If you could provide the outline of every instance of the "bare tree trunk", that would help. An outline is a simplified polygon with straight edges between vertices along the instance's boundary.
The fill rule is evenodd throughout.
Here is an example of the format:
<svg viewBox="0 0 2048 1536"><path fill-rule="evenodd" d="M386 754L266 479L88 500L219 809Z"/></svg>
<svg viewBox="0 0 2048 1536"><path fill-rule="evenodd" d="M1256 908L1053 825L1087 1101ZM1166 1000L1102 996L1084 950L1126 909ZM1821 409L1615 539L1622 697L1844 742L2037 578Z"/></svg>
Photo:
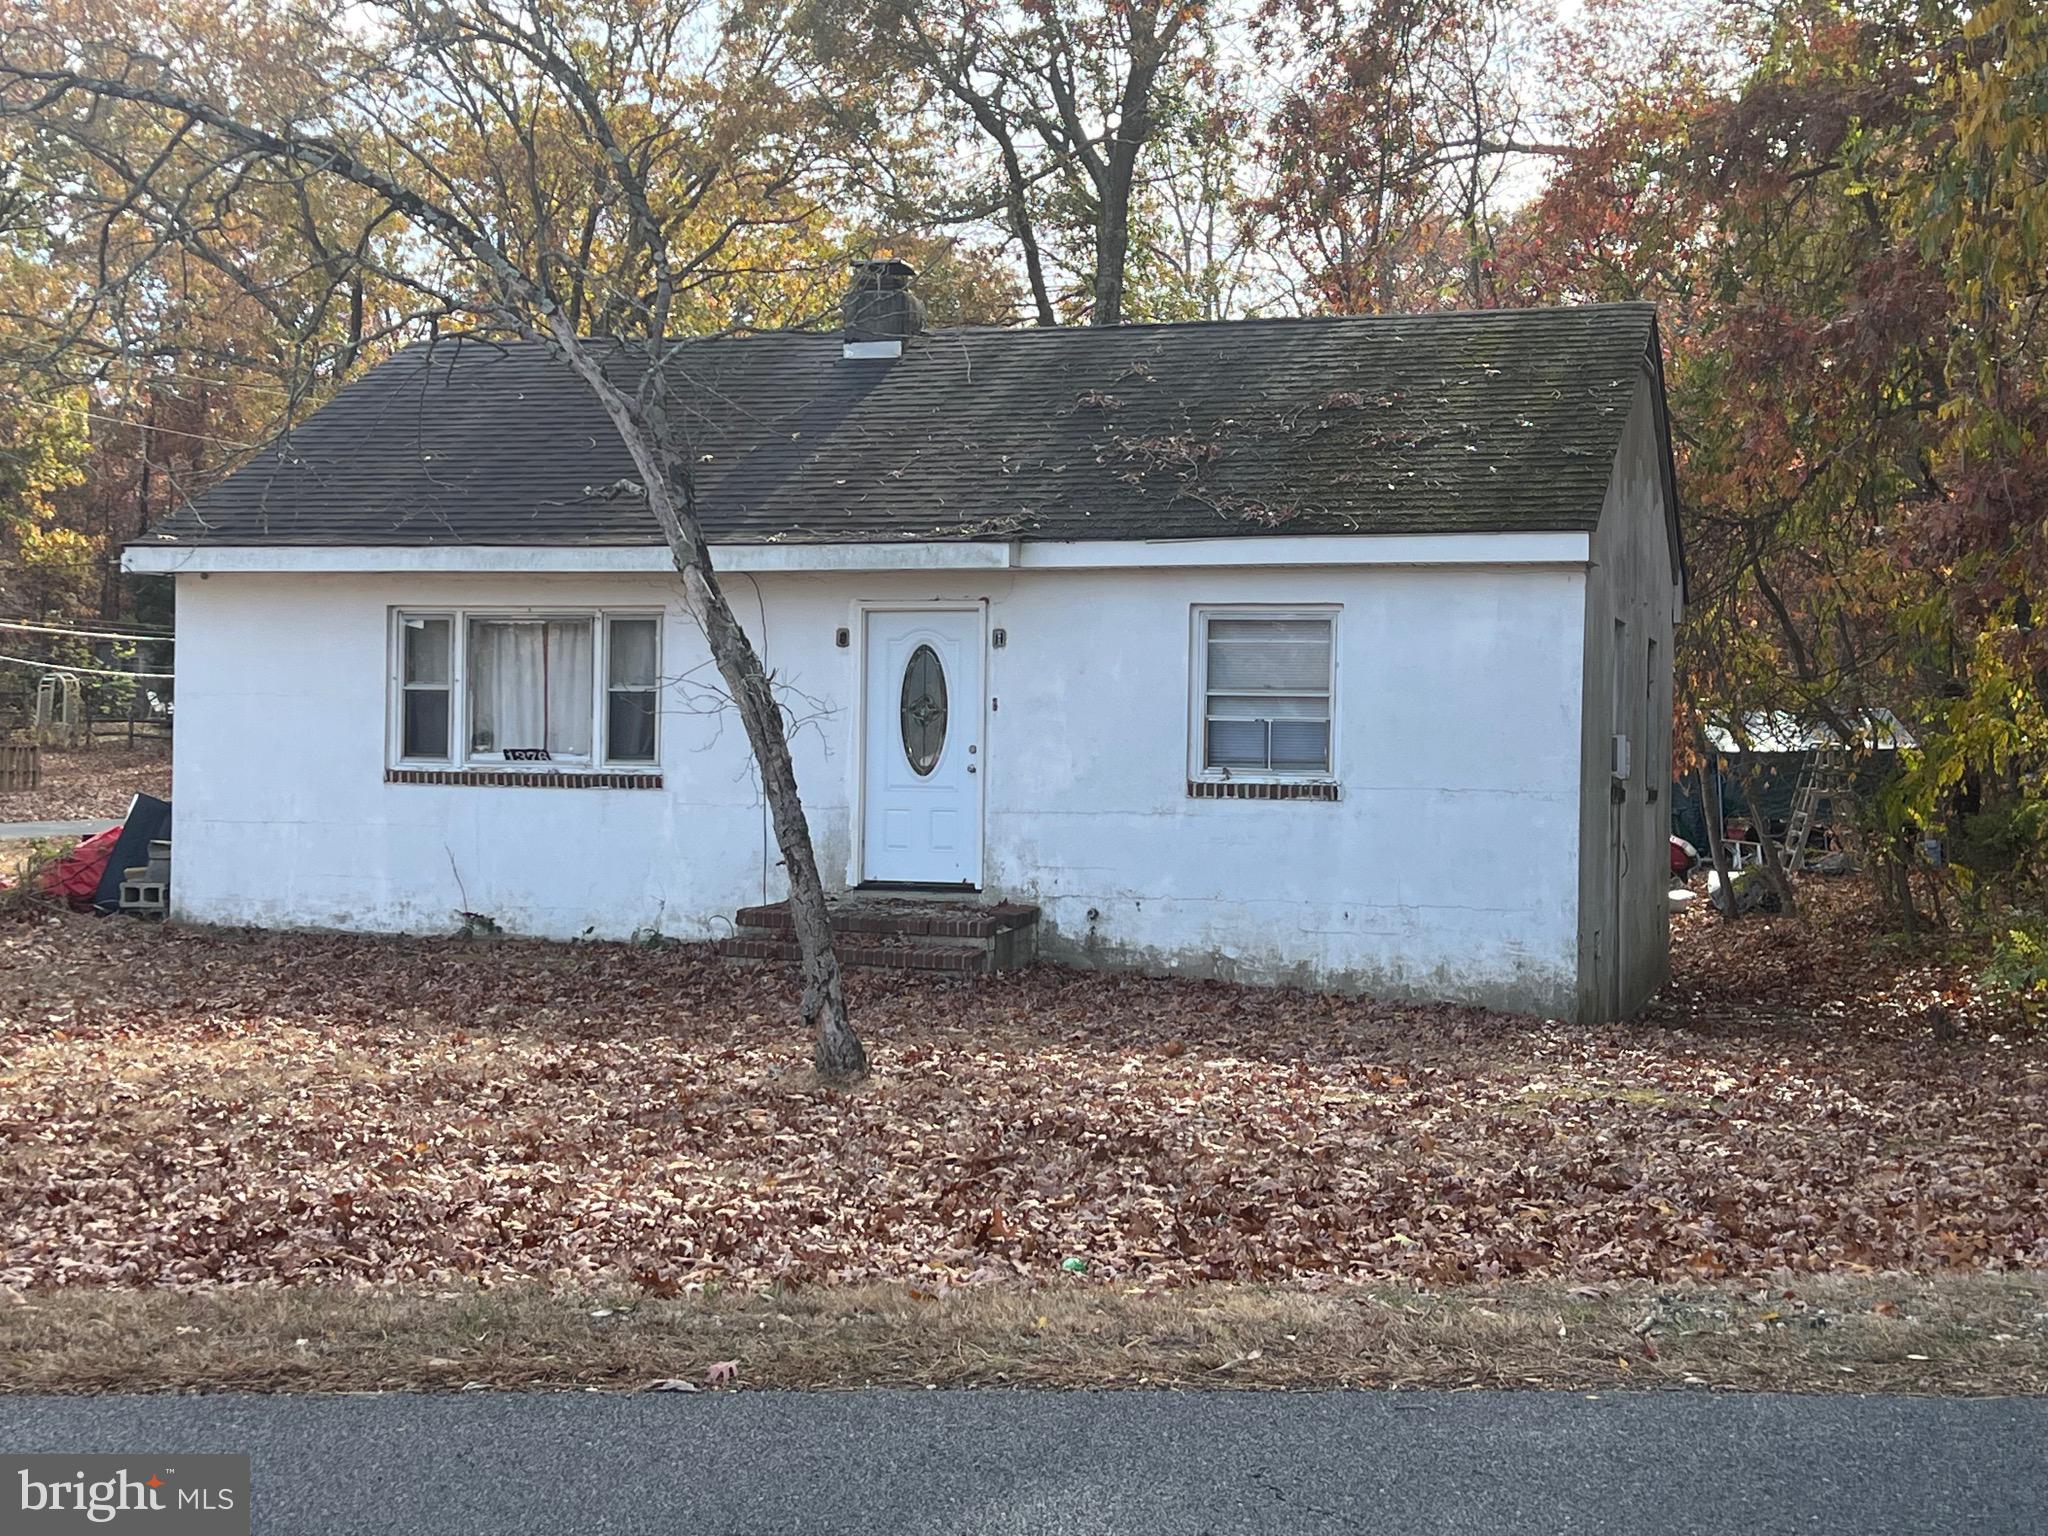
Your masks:
<svg viewBox="0 0 2048 1536"><path fill-rule="evenodd" d="M1164 41L1134 54L1121 103L1115 137L1101 161L1096 180L1099 192L1092 326L1118 326L1125 321L1126 269L1129 257L1131 202L1139 156L1152 135L1151 90L1172 37L1172 28Z"/></svg>
<svg viewBox="0 0 2048 1536"><path fill-rule="evenodd" d="M1155 129L1152 94L1159 74L1194 8L1168 8L1161 0L1136 0L1125 14L1130 31L1127 62L1118 100L1116 123L1104 147L1083 122L1071 39L1053 29L1051 53L1041 72L1056 109L1056 120L1040 118L1036 125L1049 142L1060 143L1079 162L1094 192L1096 220L1091 326L1117 326L1124 322L1131 202L1138 160Z"/></svg>
<svg viewBox="0 0 2048 1536"><path fill-rule="evenodd" d="M1703 731L1697 737L1701 757L1697 774L1710 859L1725 906L1721 912L1725 921L1733 921L1738 915L1718 802L1712 791L1708 770L1710 749Z"/></svg>
<svg viewBox="0 0 2048 1536"><path fill-rule="evenodd" d="M782 713L775 700L772 679L722 593L697 516L689 444L679 439L668 399L665 362L658 349L650 349L652 420L642 418L604 376L604 369L574 337L557 328L554 336L566 362L584 377L621 430L627 449L644 473L648 502L664 532L689 610L704 633L709 650L743 724L760 776L790 890L788 903L803 976L802 1017L814 1035L813 1063L827 1080L850 1081L867 1073L866 1054L849 1021L826 895L798 788Z"/></svg>
<svg viewBox="0 0 2048 1536"><path fill-rule="evenodd" d="M1757 784L1758 776L1754 768L1745 768L1738 775L1760 850L1762 872L1767 883L1779 900L1782 910L1789 915L1797 915L1796 895L1780 855L1780 846L1770 833Z"/></svg>
<svg viewBox="0 0 2048 1536"><path fill-rule="evenodd" d="M1029 204L1023 169L1012 139L992 118L983 126L997 138L1005 174L1006 200L1013 232L1019 242L1038 325L1046 329L1059 324L1045 275L1042 256Z"/></svg>
<svg viewBox="0 0 2048 1536"><path fill-rule="evenodd" d="M1917 938L1918 917L1911 879L1912 868L1917 854L1915 833L1901 830L1893 841L1897 855L1896 870L1896 887L1899 904L1899 913L1904 933L1908 939Z"/></svg>
<svg viewBox="0 0 2048 1536"><path fill-rule="evenodd" d="M1100 222L1097 233L1093 305L1089 323L1096 326L1118 326L1124 321L1125 270L1128 258L1130 180L1126 178L1110 187L1100 209ZM1116 177L1122 168L1119 157L1111 157L1111 176Z"/></svg>
<svg viewBox="0 0 2048 1536"><path fill-rule="evenodd" d="M1948 930L1949 924L1941 891L1941 870L1937 868L1929 868L1925 877L1933 907L1933 920L1937 928L1944 932Z"/></svg>
<svg viewBox="0 0 2048 1536"><path fill-rule="evenodd" d="M715 664L730 690L755 756L789 885L789 906L803 977L802 1014L815 1037L813 1062L822 1077L843 1081L859 1077L868 1070L864 1048L849 1023L826 895L799 795L783 719L764 666L718 587L706 552L691 560L677 549L676 562L691 611L702 626Z"/></svg>
<svg viewBox="0 0 2048 1536"><path fill-rule="evenodd" d="M660 345L649 345L643 407L634 405L592 352L557 318L549 331L563 360L584 380L612 420L643 479L642 488L668 543L687 606L705 635L709 651L739 715L755 759L790 888L789 905L804 984L801 1006L804 1021L814 1034L814 1064L824 1079L846 1082L866 1074L865 1051L849 1022L826 896L799 793L782 716L767 670L733 613L719 585L697 515L691 446L679 432L669 398L667 363Z"/></svg>
<svg viewBox="0 0 2048 1536"><path fill-rule="evenodd" d="M1013 235L1018 239L1038 325L1047 329L1059 324L1044 270L1042 253L1029 202L1029 185L1014 136L995 99L973 88L964 76L945 69L934 52L927 50L923 56L928 66L935 69L950 92L965 105L983 131L997 145L1004 176L1004 202Z"/></svg>

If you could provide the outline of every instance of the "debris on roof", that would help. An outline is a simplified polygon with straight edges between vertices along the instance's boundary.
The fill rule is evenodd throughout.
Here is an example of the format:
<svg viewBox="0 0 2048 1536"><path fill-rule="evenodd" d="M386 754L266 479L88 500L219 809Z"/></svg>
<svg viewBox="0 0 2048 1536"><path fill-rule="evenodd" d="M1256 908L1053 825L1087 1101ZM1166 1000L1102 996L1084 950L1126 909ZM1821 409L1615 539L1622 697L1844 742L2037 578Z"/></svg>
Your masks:
<svg viewBox="0 0 2048 1536"><path fill-rule="evenodd" d="M1260 534L1592 531L1599 516L1627 413L1592 408L1592 385L1641 378L1655 338L1652 307L1632 304L1405 316L1246 321L1094 328L937 330L912 337L894 361L845 361L838 334L779 334L688 342L671 365L698 474L699 515L714 541L834 542L900 539L1148 539ZM159 526L146 542L295 545L643 545L661 542L623 446L585 387L538 345L446 341L412 347L354 382L276 446ZM639 365L622 348L612 366L626 374Z"/></svg>

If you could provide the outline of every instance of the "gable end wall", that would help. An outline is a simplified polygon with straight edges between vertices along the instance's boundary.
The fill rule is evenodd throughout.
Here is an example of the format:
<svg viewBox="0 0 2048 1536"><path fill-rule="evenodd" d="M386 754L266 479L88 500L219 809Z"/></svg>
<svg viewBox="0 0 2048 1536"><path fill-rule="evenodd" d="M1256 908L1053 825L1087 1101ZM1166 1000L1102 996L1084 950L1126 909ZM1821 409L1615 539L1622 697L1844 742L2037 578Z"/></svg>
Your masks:
<svg viewBox="0 0 2048 1536"><path fill-rule="evenodd" d="M1579 912L1578 1017L1587 1022L1632 1016L1669 976L1668 857L1673 641L1680 600L1666 491L1664 452L1657 428L1655 383L1646 366L1633 398L1592 550L1586 586L1582 793L1578 878ZM1629 770L1618 805L1610 769L1611 737L1618 731L1630 737ZM1622 621L1623 651L1616 653L1616 620Z"/></svg>

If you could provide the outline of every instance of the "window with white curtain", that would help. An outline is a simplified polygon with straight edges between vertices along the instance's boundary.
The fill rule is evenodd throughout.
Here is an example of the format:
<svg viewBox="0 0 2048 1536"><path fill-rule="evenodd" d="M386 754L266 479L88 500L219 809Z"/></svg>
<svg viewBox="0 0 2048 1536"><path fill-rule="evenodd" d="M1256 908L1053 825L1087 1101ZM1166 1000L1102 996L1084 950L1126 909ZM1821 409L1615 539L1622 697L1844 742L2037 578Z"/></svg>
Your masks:
<svg viewBox="0 0 2048 1536"><path fill-rule="evenodd" d="M1195 730L1191 765L1199 776L1220 779L1255 778L1327 778L1333 774L1334 610L1217 608L1195 610Z"/></svg>
<svg viewBox="0 0 2048 1536"><path fill-rule="evenodd" d="M660 618L655 614L598 612L451 612L395 614L393 729L396 758L401 763L497 765L542 762L574 768L618 764L647 765L657 761Z"/></svg>
<svg viewBox="0 0 2048 1536"><path fill-rule="evenodd" d="M551 761L589 761L593 728L593 624L589 618L503 619L470 618L467 637L469 754L472 759L494 755L511 760L536 760L542 752Z"/></svg>

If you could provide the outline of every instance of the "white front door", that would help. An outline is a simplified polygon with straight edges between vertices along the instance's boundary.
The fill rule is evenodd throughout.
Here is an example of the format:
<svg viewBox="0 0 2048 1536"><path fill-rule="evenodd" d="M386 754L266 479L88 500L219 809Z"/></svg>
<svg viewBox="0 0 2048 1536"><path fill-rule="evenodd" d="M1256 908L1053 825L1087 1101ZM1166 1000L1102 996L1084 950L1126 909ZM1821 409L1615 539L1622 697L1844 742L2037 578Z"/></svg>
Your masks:
<svg viewBox="0 0 2048 1536"><path fill-rule="evenodd" d="M975 609L869 610L865 617L865 689L862 878L864 882L979 886L981 880L982 792L986 769L982 740L982 611Z"/></svg>

